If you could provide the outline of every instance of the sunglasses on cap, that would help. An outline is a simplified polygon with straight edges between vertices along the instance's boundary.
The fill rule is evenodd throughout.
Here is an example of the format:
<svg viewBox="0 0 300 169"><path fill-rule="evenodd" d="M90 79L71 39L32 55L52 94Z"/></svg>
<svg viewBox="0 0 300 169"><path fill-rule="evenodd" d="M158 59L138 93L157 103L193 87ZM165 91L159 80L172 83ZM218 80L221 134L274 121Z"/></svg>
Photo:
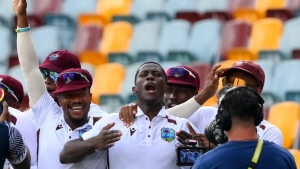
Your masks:
<svg viewBox="0 0 300 169"><path fill-rule="evenodd" d="M173 67L166 70L166 75L169 77L185 77L189 78L187 77L192 77L194 80L196 85L198 85L198 82L196 80L196 76L190 71L182 67Z"/></svg>
<svg viewBox="0 0 300 169"><path fill-rule="evenodd" d="M242 79L234 77L230 77L228 78L224 77L223 79L222 77L222 85L225 86L229 84L230 85L234 87L241 86L245 86L253 88L258 87L258 85L256 84L249 83Z"/></svg>
<svg viewBox="0 0 300 169"><path fill-rule="evenodd" d="M58 75L59 77L59 73L45 69L40 69L40 71L42 74L44 79L46 80L47 77L50 77L54 83L55 81L56 83L57 79Z"/></svg>
<svg viewBox="0 0 300 169"><path fill-rule="evenodd" d="M6 94L10 95L16 99L16 101L20 102L19 101L18 99L12 90L6 85L0 82L0 88L2 88Z"/></svg>
<svg viewBox="0 0 300 169"><path fill-rule="evenodd" d="M89 84L90 82L86 76L80 73L76 72L65 72L67 73L60 74L58 77L56 82L58 83L56 84L60 84L65 83L65 84L69 83L73 81L86 80Z"/></svg>

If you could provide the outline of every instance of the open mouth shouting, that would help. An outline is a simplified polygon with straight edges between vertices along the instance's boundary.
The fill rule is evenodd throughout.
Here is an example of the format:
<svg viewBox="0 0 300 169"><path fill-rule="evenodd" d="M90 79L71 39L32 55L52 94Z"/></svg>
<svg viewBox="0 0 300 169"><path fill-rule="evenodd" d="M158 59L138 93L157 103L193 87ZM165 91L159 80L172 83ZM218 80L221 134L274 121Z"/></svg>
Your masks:
<svg viewBox="0 0 300 169"><path fill-rule="evenodd" d="M147 83L145 87L145 88L148 94L149 93L154 93L156 91L156 87L154 83Z"/></svg>

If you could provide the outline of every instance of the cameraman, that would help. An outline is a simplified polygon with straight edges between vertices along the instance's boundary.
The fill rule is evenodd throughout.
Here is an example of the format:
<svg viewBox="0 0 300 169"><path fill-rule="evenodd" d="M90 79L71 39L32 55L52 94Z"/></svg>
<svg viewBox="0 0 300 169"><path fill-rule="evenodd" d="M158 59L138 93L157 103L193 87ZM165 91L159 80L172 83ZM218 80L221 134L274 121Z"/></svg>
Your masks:
<svg viewBox="0 0 300 169"><path fill-rule="evenodd" d="M256 133L256 127L263 119L262 105L264 102L260 95L252 89L248 87L234 87L226 91L220 98L218 112L216 116L216 120L219 125L226 133L228 137L228 142L214 149L198 158L192 169L200 169L215 168L230 169L253 168L262 169L269 168L292 169L297 169L293 156L285 149L272 142L260 140Z"/></svg>

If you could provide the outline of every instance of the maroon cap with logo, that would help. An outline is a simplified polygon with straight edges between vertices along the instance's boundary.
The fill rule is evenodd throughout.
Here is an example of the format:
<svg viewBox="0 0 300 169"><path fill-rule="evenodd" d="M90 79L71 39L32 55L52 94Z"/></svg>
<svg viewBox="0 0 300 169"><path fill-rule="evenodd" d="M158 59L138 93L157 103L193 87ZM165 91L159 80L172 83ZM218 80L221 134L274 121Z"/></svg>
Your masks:
<svg viewBox="0 0 300 169"><path fill-rule="evenodd" d="M196 71L195 72L192 68L185 66L175 66L177 67L173 67L169 68L165 71L167 75L168 80L168 84L186 85L195 87L197 91L199 90L200 86L200 80L199 76Z"/></svg>
<svg viewBox="0 0 300 169"><path fill-rule="evenodd" d="M258 83L259 86L263 87L264 85L265 79L265 75L263 69L257 64L251 61L237 61L220 76L225 76L230 72L233 70L239 70L250 74L255 78Z"/></svg>
<svg viewBox="0 0 300 169"><path fill-rule="evenodd" d="M59 93L70 91L72 91L82 89L89 87L90 88L92 84L93 80L91 75L87 70L79 68L70 68L72 69L68 69L60 73L57 79L56 83L57 87L55 91L53 92L54 94Z"/></svg>
<svg viewBox="0 0 300 169"><path fill-rule="evenodd" d="M46 69L59 73L67 69L74 68L81 68L81 65L79 60L77 56L71 53L66 50L59 50L61 51L57 51L53 52L47 56L45 60L39 67L40 68Z"/></svg>
<svg viewBox="0 0 300 169"><path fill-rule="evenodd" d="M24 92L22 84L16 79L10 76L6 75L0 75L0 84L1 88L3 88L5 92L5 94L15 97L13 96L14 94L17 99L20 104L23 100L24 96ZM6 87L7 86L13 93L10 93Z"/></svg>

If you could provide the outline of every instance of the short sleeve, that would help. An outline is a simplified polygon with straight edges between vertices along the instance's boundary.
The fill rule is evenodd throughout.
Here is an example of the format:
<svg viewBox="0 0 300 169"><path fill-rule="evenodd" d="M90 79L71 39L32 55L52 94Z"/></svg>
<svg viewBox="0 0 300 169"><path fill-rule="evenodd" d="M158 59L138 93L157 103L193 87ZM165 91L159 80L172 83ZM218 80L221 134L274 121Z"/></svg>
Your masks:
<svg viewBox="0 0 300 169"><path fill-rule="evenodd" d="M23 141L22 137L20 133L16 128L9 126L9 152L8 161L12 164L18 164L22 162L26 157L27 153L28 153L25 145Z"/></svg>

